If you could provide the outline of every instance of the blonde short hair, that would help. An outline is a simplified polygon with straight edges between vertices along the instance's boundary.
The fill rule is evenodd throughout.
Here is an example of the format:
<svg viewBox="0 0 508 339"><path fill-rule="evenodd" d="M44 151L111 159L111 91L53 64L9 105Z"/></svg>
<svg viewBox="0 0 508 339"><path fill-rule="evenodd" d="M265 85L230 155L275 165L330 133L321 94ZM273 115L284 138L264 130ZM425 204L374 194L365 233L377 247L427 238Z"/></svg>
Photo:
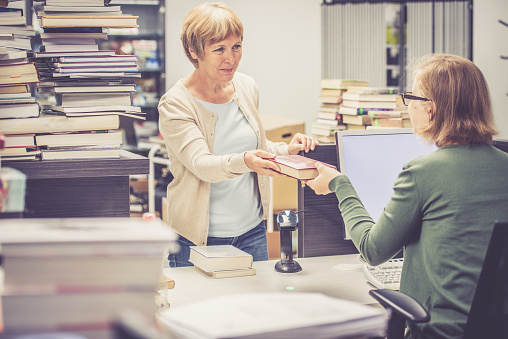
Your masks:
<svg viewBox="0 0 508 339"><path fill-rule="evenodd" d="M206 42L214 43L228 38L232 36L240 36L243 40L243 25L238 17L229 7L222 3L218 2L210 2L199 5L190 11L184 21L182 29L181 39L184 50L188 59L193 63L195 67L198 67L198 60L191 57L190 50L191 48L200 60L204 55L204 49Z"/></svg>
<svg viewBox="0 0 508 339"><path fill-rule="evenodd" d="M494 135L498 133L494 123L491 100L487 83L481 71L474 63L467 59L459 56L446 54L430 54L420 59L416 64L413 75L414 79L418 82L422 91L421 95L430 100L426 104L433 105L432 117L428 127L417 133L425 139L439 146L451 143L465 145L490 144Z"/></svg>

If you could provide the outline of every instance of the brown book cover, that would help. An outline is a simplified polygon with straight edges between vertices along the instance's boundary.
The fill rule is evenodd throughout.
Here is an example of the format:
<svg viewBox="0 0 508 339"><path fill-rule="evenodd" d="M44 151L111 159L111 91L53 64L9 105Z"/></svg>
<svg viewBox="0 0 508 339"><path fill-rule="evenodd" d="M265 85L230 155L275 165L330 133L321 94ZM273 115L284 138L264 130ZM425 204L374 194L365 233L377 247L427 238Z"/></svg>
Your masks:
<svg viewBox="0 0 508 339"><path fill-rule="evenodd" d="M41 19L41 26L49 28L52 27L138 27L137 20L139 16L131 16L124 15L120 16L43 16Z"/></svg>
<svg viewBox="0 0 508 339"><path fill-rule="evenodd" d="M307 180L312 179L318 176L318 171L315 167L317 160L307 158L303 156L297 155L283 155L273 158L266 159L274 162L278 164L281 170L280 172L288 176L295 178L299 180ZM336 167L329 164L322 163L330 167L334 168Z"/></svg>
<svg viewBox="0 0 508 339"><path fill-rule="evenodd" d="M10 94L25 93L29 93L30 91L28 84L24 83L22 84L2 85L0 85L0 94Z"/></svg>
<svg viewBox="0 0 508 339"><path fill-rule="evenodd" d="M29 63L14 64L4 65L0 65L0 85L17 84L36 83L40 82L39 71L34 61Z"/></svg>
<svg viewBox="0 0 508 339"><path fill-rule="evenodd" d="M365 115L344 115L343 118L343 123L347 124L360 125L371 125L372 121L372 117Z"/></svg>

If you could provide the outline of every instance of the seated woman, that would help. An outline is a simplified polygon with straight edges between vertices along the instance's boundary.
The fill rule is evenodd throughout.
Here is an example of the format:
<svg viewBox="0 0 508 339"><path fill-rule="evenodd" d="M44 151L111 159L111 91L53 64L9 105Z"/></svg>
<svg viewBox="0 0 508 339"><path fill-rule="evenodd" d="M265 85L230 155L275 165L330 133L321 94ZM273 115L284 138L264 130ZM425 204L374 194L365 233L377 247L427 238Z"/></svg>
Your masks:
<svg viewBox="0 0 508 339"><path fill-rule="evenodd" d="M496 133L487 83L480 70L469 60L454 55L434 54L422 58L415 69L412 92L403 94L404 103L408 106L414 134L437 146L437 151L413 160L404 166L394 184L394 191L377 223L368 214L348 178L337 171L321 164L316 164L320 176L306 183L319 195L335 192L344 221L354 243L368 263L376 265L388 260L404 248L404 265L401 279L400 290L416 299L429 311L431 318L429 323L409 326L407 338L461 338L463 332L495 220L508 220L508 155L492 146L492 138Z"/></svg>

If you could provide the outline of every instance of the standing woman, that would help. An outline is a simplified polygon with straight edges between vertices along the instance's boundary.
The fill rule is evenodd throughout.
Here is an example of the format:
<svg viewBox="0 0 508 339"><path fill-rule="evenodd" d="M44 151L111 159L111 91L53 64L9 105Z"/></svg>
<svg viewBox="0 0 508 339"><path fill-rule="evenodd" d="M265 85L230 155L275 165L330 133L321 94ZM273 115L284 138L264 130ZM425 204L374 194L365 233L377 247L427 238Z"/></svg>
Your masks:
<svg viewBox="0 0 508 339"><path fill-rule="evenodd" d="M178 81L161 99L159 105L159 128L167 146L171 172L174 178L167 188L169 225L179 234L180 252L169 255L170 267L189 266L190 245L218 245L231 244L251 254L255 261L268 259L265 224L264 220L268 217L270 193L269 176L280 176L278 165L266 159L281 154L293 154L314 149L317 144L317 140L297 133L290 143L274 143L267 140L258 112L259 100L257 86L252 77L236 72L242 56L243 26L236 14L223 3L203 3L192 10L184 20L181 39L186 55L195 68L189 76Z"/></svg>
<svg viewBox="0 0 508 339"><path fill-rule="evenodd" d="M458 56L443 54L433 54L421 59L415 71L412 92L402 94L408 108L414 134L436 145L439 150L415 159L404 166L394 184L394 192L376 223L368 214L347 177L321 164L317 165L320 175L306 184L319 194L335 193L346 226L356 247L370 264L377 265L392 258L404 247L404 262L400 286L400 290L418 300L430 313L430 322L411 325L406 338L457 339L462 337L479 276L495 221L508 221L508 155L492 146L492 138L496 133L487 83L479 68L469 60Z"/></svg>

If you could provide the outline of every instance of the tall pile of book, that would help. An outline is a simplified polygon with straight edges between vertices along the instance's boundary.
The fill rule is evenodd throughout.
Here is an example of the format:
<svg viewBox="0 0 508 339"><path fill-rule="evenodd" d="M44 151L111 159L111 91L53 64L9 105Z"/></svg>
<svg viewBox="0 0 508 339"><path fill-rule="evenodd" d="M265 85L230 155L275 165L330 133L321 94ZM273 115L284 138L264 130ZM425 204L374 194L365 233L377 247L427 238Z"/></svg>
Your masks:
<svg viewBox="0 0 508 339"><path fill-rule="evenodd" d="M339 111L342 116L342 122L346 125L348 130L361 130L377 128L400 128L411 127L411 123L407 112L407 108L402 103L397 89L386 87L370 87L350 86L343 94L343 101Z"/></svg>
<svg viewBox="0 0 508 339"><path fill-rule="evenodd" d="M0 125L0 129L5 135L5 149L0 150L0 155L4 161L34 159L38 152L35 148L34 134L17 133L1 127L5 125L15 125L21 118L30 117L38 117L40 113L40 108L32 92L31 84L39 82L39 75L35 63L30 62L28 58L29 54L32 50L31 37L35 35L33 26L27 26L25 17L22 9L12 7L12 2L0 2Z"/></svg>
<svg viewBox="0 0 508 339"><path fill-rule="evenodd" d="M107 6L103 0L75 1L47 0L34 5L42 27L40 51L33 54L40 73L41 81L38 87L38 95L48 97L49 103L42 105L43 116L25 127L36 133L35 142L40 151L42 160L82 159L87 158L118 158L123 137L120 131L120 115L145 120L140 107L132 106L131 95L135 90L134 79L140 78L136 57L131 55L117 55L111 50L100 50L98 40L107 38L109 27L137 27L137 16L123 15L119 6Z"/></svg>
<svg viewBox="0 0 508 339"><path fill-rule="evenodd" d="M111 338L111 325L120 311L133 310L154 321L158 307L156 303L163 264L166 259L168 247L175 244L177 235L159 219L145 220L138 218L93 218L47 219L11 219L2 222L2 236L0 240L4 269L4 286L0 294L3 311L3 332L8 338L30 333L67 332L80 334L88 338Z"/></svg>
<svg viewBox="0 0 508 339"><path fill-rule="evenodd" d="M335 142L335 132L339 130L343 130L348 127L342 122L342 116L339 112L339 110L342 105L343 95L348 86L368 86L368 81L339 79L327 79L321 79L321 90L319 98L321 105L317 117L311 127L311 132L319 141L324 143Z"/></svg>

